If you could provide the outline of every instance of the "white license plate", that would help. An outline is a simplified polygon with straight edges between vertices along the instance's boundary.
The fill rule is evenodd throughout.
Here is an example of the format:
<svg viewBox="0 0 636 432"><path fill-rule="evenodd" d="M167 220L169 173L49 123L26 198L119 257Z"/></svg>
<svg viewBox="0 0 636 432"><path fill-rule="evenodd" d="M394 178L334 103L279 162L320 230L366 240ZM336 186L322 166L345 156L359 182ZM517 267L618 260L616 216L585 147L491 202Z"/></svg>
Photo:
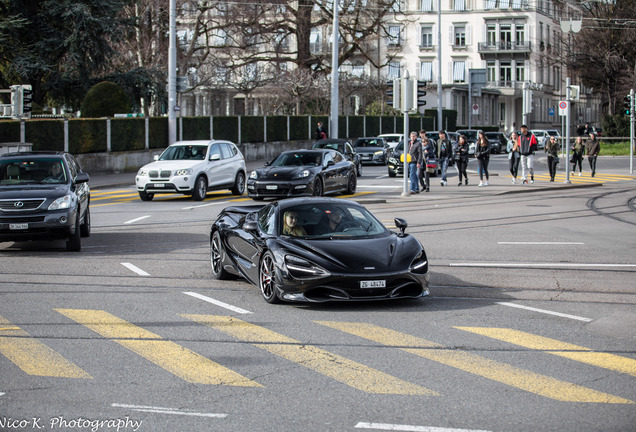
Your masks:
<svg viewBox="0 0 636 432"><path fill-rule="evenodd" d="M269 190L277 190L277 185L266 185L266 189Z"/></svg>
<svg viewBox="0 0 636 432"><path fill-rule="evenodd" d="M10 230L24 230L28 229L28 223L19 223L17 224L10 224L9 227Z"/></svg>
<svg viewBox="0 0 636 432"><path fill-rule="evenodd" d="M386 287L386 281L384 280L369 280L367 281L360 281L360 288L382 288Z"/></svg>
<svg viewBox="0 0 636 432"><path fill-rule="evenodd" d="M165 186L165 184L163 183L152 183L153 187L160 188L164 188Z"/></svg>

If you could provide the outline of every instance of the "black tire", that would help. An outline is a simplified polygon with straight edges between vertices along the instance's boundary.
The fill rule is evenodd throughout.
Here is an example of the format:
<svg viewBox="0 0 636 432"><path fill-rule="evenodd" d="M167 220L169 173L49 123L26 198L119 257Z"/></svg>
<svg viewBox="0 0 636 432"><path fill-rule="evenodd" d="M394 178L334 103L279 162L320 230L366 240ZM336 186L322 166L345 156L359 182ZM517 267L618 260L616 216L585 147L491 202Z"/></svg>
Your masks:
<svg viewBox="0 0 636 432"><path fill-rule="evenodd" d="M259 196L257 197L252 197L253 200L258 201L263 201L264 199L264 197Z"/></svg>
<svg viewBox="0 0 636 432"><path fill-rule="evenodd" d="M355 194L357 187L357 177L353 171L349 175L347 183L347 188L345 193L349 195L351 195Z"/></svg>
<svg viewBox="0 0 636 432"><path fill-rule="evenodd" d="M194 188L192 192L192 199L195 201L203 201L207 194L207 181L205 177L201 175L201 176L197 177L194 184Z"/></svg>
<svg viewBox="0 0 636 432"><path fill-rule="evenodd" d="M79 213L77 217L76 216L75 230L74 234L70 234L66 242L66 247L67 251L78 252L81 250L81 231L79 221Z"/></svg>
<svg viewBox="0 0 636 432"><path fill-rule="evenodd" d="M313 190L313 196L322 196L324 191L323 188L322 180L318 177L315 181L314 183Z"/></svg>
<svg viewBox="0 0 636 432"><path fill-rule="evenodd" d="M154 194L152 193L148 193L141 191L139 191L139 195L141 200L144 201L150 201L154 198Z"/></svg>
<svg viewBox="0 0 636 432"><path fill-rule="evenodd" d="M279 297L278 299L275 279L275 268L273 255L268 251L263 256L259 265L259 287L265 301L271 304L281 303Z"/></svg>
<svg viewBox="0 0 636 432"><path fill-rule="evenodd" d="M91 232L90 208L87 208L85 213L83 222L80 226L80 233L81 237L89 237Z"/></svg>
<svg viewBox="0 0 636 432"><path fill-rule="evenodd" d="M361 177L362 175L362 164L360 163L359 162L356 168L356 173L358 177Z"/></svg>
<svg viewBox="0 0 636 432"><path fill-rule="evenodd" d="M238 172L236 176L234 185L231 190L232 194L235 195L243 195L245 191L246 185L246 179L245 174L241 171L239 172Z"/></svg>
<svg viewBox="0 0 636 432"><path fill-rule="evenodd" d="M396 177L396 173L393 171L389 169L388 172L389 177Z"/></svg>
<svg viewBox="0 0 636 432"><path fill-rule="evenodd" d="M225 251L223 249L221 238L219 232L215 231L210 241L210 259L211 267L214 277L219 280L224 280L231 279L232 275L223 268L223 256L225 255Z"/></svg>

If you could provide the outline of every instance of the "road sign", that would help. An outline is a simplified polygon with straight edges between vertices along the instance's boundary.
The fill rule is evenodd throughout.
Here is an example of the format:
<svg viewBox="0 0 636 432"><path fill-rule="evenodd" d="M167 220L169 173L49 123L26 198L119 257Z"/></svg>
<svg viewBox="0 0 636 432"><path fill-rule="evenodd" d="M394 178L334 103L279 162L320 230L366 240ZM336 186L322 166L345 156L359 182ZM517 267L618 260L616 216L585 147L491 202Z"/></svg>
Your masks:
<svg viewBox="0 0 636 432"><path fill-rule="evenodd" d="M477 104L473 104L472 109L474 115L480 114L479 113L479 105Z"/></svg>
<svg viewBox="0 0 636 432"><path fill-rule="evenodd" d="M553 116L555 115L555 111L554 108L550 108L549 111L549 116Z"/></svg>
<svg viewBox="0 0 636 432"><path fill-rule="evenodd" d="M559 115L562 116L566 116L567 114L568 102L566 101L560 101L559 104Z"/></svg>

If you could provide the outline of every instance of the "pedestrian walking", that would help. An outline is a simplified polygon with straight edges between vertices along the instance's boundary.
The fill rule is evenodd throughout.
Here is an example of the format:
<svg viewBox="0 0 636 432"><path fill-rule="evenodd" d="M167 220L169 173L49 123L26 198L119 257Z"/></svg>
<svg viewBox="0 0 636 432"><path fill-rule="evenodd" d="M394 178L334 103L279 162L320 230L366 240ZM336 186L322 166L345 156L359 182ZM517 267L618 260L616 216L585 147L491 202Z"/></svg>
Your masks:
<svg viewBox="0 0 636 432"><path fill-rule="evenodd" d="M518 169L520 160L520 156L518 140L518 135L516 131L513 131L510 136L510 139L508 140L507 149L509 161L509 170L512 176L512 183L516 185L516 181L518 174Z"/></svg>
<svg viewBox="0 0 636 432"><path fill-rule="evenodd" d="M315 130L316 135L316 139L318 140L327 138L326 131L326 130L322 122L318 122L317 125L316 132Z"/></svg>
<svg viewBox="0 0 636 432"><path fill-rule="evenodd" d="M554 182L557 169L557 166L559 162L559 155L560 149L555 136L551 136L548 142L545 147L545 153L547 153L547 159L550 177L550 182Z"/></svg>
<svg viewBox="0 0 636 432"><path fill-rule="evenodd" d="M440 130L438 143L439 155L438 161L440 165L441 171L441 178L440 182L441 186L447 186L447 172L448 166L454 164L454 152L453 147L451 141L447 137L445 130Z"/></svg>
<svg viewBox="0 0 636 432"><path fill-rule="evenodd" d="M480 131L476 145L475 152L475 156L477 160L480 179L479 187L485 186L489 186L489 176L488 167L490 156L490 145L488 140L482 131ZM484 183L483 179L485 174L486 179Z"/></svg>
<svg viewBox="0 0 636 432"><path fill-rule="evenodd" d="M582 136L577 136L575 141L571 148L572 154L570 162L573 164L572 168L572 172L575 173L577 164L579 168L579 176L583 175L582 174L582 162L584 155L585 151L585 147L582 140Z"/></svg>
<svg viewBox="0 0 636 432"><path fill-rule="evenodd" d="M409 142L408 141L409 149L408 157L410 158L408 166L409 166L410 194L416 194L420 193L418 182L418 172L423 164L422 151L422 147L420 141L417 137L417 132L411 132Z"/></svg>
<svg viewBox="0 0 636 432"><path fill-rule="evenodd" d="M529 132L527 127L525 124L521 126L521 134L518 139L521 157L522 175L522 184L528 184L528 173L530 176L530 183L534 183L534 174L533 163L535 150L537 149L537 141L535 136Z"/></svg>
<svg viewBox="0 0 636 432"><path fill-rule="evenodd" d="M456 160L458 169L459 181L458 186L462 186L462 175L465 180L465 185L469 185L468 184L467 168L469 159L469 145L465 135L461 135L458 139L458 144L456 154Z"/></svg>
<svg viewBox="0 0 636 432"><path fill-rule="evenodd" d="M423 187L426 192L430 192L430 174L437 169L436 156L436 150L434 145L432 141L425 136L422 140L422 154L424 161L421 170L421 176L420 181L423 181L424 185ZM429 169L429 165L434 165L435 167Z"/></svg>
<svg viewBox="0 0 636 432"><path fill-rule="evenodd" d="M589 138L586 143L586 150L591 171L591 176L594 177L595 175L597 158L600 151L600 143L597 139L596 133L592 132L589 134Z"/></svg>

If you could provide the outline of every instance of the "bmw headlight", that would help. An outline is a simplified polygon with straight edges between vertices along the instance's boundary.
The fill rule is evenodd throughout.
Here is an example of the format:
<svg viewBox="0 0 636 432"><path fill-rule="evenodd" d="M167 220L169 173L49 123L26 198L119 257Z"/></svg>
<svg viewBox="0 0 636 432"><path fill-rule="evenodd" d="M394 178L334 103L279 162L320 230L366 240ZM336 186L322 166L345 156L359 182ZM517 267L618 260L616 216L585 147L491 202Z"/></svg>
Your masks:
<svg viewBox="0 0 636 432"><path fill-rule="evenodd" d="M297 279L313 279L331 276L329 272L321 267L303 258L297 256L288 254L289 255L285 255L285 265L290 275Z"/></svg>
<svg viewBox="0 0 636 432"><path fill-rule="evenodd" d="M251 172L249 178L252 179L256 179L258 178L258 174L255 170Z"/></svg>
<svg viewBox="0 0 636 432"><path fill-rule="evenodd" d="M140 176L146 176L148 175L148 171L146 169L142 168L138 171L137 175Z"/></svg>
<svg viewBox="0 0 636 432"><path fill-rule="evenodd" d="M421 250L419 254L415 257L411 263L410 267L410 271L416 273L420 274L424 274L428 272L428 262L426 254L424 250Z"/></svg>
<svg viewBox="0 0 636 432"><path fill-rule="evenodd" d="M305 178L311 175L309 170L303 170L294 177L295 178Z"/></svg>
<svg viewBox="0 0 636 432"><path fill-rule="evenodd" d="M179 169L181 170L177 170L175 173L176 176L181 176L192 175L193 171L192 169Z"/></svg>
<svg viewBox="0 0 636 432"><path fill-rule="evenodd" d="M72 195L69 194L59 198L49 205L48 210L57 210L70 208L72 204Z"/></svg>

